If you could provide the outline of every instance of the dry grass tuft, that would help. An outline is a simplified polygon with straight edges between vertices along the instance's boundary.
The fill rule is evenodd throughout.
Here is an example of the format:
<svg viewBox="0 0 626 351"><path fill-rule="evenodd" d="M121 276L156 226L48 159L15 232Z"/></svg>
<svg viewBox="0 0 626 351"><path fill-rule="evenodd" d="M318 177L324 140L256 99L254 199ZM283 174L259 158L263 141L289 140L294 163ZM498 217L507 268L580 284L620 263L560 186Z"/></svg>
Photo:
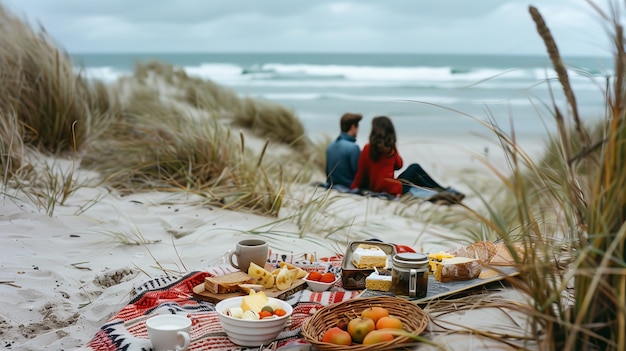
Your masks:
<svg viewBox="0 0 626 351"><path fill-rule="evenodd" d="M102 86L88 82L79 74L75 73L69 57L54 46L52 40L42 28L36 33L0 6L0 64L3 68L0 87L0 111L4 114L15 113L19 119L21 136L25 144L36 146L40 151L57 152L71 150L76 144L79 148L87 136L89 117L97 118L97 111L108 110L107 101L103 99Z"/></svg>
<svg viewBox="0 0 626 351"><path fill-rule="evenodd" d="M531 320L525 335L537 335L534 341L522 336L515 336L524 346L531 345L543 350L626 350L626 263L625 241L626 237L626 139L625 106L621 103L626 95L624 83L625 61L623 29L617 18L599 12L613 27L614 42L616 46L614 77L610 78L606 93L607 114L599 126L589 127L581 123L574 93L567 75L567 66L560 56L556 42L538 10L531 6L529 11L545 44L568 104L567 113L563 113L554 101L548 106L557 126L557 134L549 139L547 155L537 163L516 144L515 133L508 134L494 124L487 125L499 139L512 171L512 176L496 173L506 192L503 202L491 203L488 198L483 200L488 213L472 212L481 224L481 231L496 236L506 244L522 274L507 281L528 299L528 303L500 307L520 312ZM473 308L494 306L494 302L465 300ZM512 335L485 335L484 336L508 344Z"/></svg>

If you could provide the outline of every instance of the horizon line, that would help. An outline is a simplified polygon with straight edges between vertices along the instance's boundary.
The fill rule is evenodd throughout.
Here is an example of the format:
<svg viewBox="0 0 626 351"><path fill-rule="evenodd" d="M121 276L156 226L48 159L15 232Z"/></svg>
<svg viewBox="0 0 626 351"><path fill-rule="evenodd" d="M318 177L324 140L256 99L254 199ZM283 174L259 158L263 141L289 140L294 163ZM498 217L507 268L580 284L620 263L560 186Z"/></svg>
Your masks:
<svg viewBox="0 0 626 351"><path fill-rule="evenodd" d="M442 55L459 56L493 56L516 57L542 57L549 58L547 54L519 53L515 54L509 53L439 53L429 52L425 53L415 52L339 52L325 51L321 52L309 51L219 51L100 51L76 52L65 50L70 55L169 55L182 55L186 54L205 55L390 55L440 56ZM601 55L595 55L569 54L562 57L577 58L602 58L613 59L613 56L609 55L605 56Z"/></svg>

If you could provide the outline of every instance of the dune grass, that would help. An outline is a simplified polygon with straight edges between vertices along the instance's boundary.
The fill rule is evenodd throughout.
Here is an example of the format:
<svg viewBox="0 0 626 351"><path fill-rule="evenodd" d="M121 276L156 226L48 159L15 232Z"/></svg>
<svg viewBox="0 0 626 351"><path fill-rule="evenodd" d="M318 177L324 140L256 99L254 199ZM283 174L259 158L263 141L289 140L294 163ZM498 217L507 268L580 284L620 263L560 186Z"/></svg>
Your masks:
<svg viewBox="0 0 626 351"><path fill-rule="evenodd" d="M135 80L123 79L119 85L108 86L98 80L86 80L80 71L76 71L68 56L56 48L43 28L35 31L0 6L0 63L1 67L0 102L3 185L24 166L24 151L70 155L76 158L77 166L100 171L108 185L125 192L156 190L197 192L207 197L207 203L234 210L243 209L276 216L282 204L286 182L306 182L315 170L309 161L315 155L300 122L293 112L278 104L239 96L235 93L210 81L187 76L184 71L163 63L137 63ZM63 192L59 192L58 177L51 175L47 192L26 195L46 204L47 212L54 209L53 204L62 203L74 188L65 183ZM280 144L291 151L278 157L266 155L266 150ZM250 145L250 135L262 140ZM23 184L35 179L22 179Z"/></svg>
<svg viewBox="0 0 626 351"><path fill-rule="evenodd" d="M526 297L529 303L512 303L500 307L520 312L531 320L524 335L537 335L533 340L520 335L515 336L522 346L547 350L626 350L626 252L624 246L626 235L626 136L624 99L626 95L624 82L625 58L623 29L616 16L604 13L590 2L612 28L615 46L615 74L606 86L606 114L599 126L583 126L576 103L576 95L570 84L566 66L560 56L556 42L542 16L535 7L529 7L529 13L536 25L558 77L558 83L567 101L566 113L555 101L546 102L557 127L557 134L550 137L548 151L542 160L535 161L517 144L514 133L507 133L494 124L485 124L499 139L513 175L499 173L492 168L504 186L500 201L494 202L484 198L486 213L470 211L480 224L481 231L497 237L506 244L522 274L508 282ZM500 302L467 299L463 302L475 308L498 306ZM477 333L506 344L510 343L512 336L493 333Z"/></svg>
<svg viewBox="0 0 626 351"><path fill-rule="evenodd" d="M15 112L21 124L21 136L26 143L33 144L39 149L54 153L70 150L74 147L74 141L80 146L85 138L87 117L91 112L87 106L101 105L99 98L103 98L95 93L98 88L90 85L81 75L74 72L72 64L67 55L55 47L52 40L42 28L37 34L26 26L17 18L8 13L4 8L0 7L0 20L3 24L0 29L0 64L3 68L0 87L0 112L5 113Z"/></svg>
<svg viewBox="0 0 626 351"><path fill-rule="evenodd" d="M22 167L26 163L24 159L25 146L21 136L18 119L15 112L0 112L0 161L2 185L3 191L8 186L8 182L16 176L19 178L19 173Z"/></svg>

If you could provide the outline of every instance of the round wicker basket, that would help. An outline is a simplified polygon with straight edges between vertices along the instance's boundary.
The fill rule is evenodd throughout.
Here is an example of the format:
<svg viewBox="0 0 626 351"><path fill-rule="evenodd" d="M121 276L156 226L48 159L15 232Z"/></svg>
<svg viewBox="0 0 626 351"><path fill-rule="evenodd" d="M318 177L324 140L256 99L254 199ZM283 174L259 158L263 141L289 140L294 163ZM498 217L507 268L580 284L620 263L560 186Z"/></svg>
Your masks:
<svg viewBox="0 0 626 351"><path fill-rule="evenodd" d="M406 336L398 336L394 340L387 342L368 345L356 344L349 346L332 344L321 341L324 332L336 325L339 319L344 318L350 319L360 315L363 310L372 306L380 306L388 309L390 315L396 316L402 321L405 331L409 332L414 335L418 335L422 333L428 325L429 319L427 315L418 305L403 298L384 296L379 297L357 298L326 306L317 311L314 315L303 323L301 330L303 337L310 343L320 350L327 350L334 351L349 350L356 351L390 349L401 346L401 344L414 341L414 340Z"/></svg>

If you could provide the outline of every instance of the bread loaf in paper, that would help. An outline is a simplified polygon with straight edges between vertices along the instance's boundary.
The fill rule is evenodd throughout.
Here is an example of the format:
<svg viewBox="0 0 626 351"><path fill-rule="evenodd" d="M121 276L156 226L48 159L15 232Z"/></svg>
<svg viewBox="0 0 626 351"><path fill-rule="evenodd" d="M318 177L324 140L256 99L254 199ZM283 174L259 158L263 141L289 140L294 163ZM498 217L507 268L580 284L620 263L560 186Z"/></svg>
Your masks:
<svg viewBox="0 0 626 351"><path fill-rule="evenodd" d="M480 241L472 244L466 247L463 247L446 251L450 254L459 257L463 257L476 259L484 263L489 263L496 254L497 249L494 243L489 241Z"/></svg>

